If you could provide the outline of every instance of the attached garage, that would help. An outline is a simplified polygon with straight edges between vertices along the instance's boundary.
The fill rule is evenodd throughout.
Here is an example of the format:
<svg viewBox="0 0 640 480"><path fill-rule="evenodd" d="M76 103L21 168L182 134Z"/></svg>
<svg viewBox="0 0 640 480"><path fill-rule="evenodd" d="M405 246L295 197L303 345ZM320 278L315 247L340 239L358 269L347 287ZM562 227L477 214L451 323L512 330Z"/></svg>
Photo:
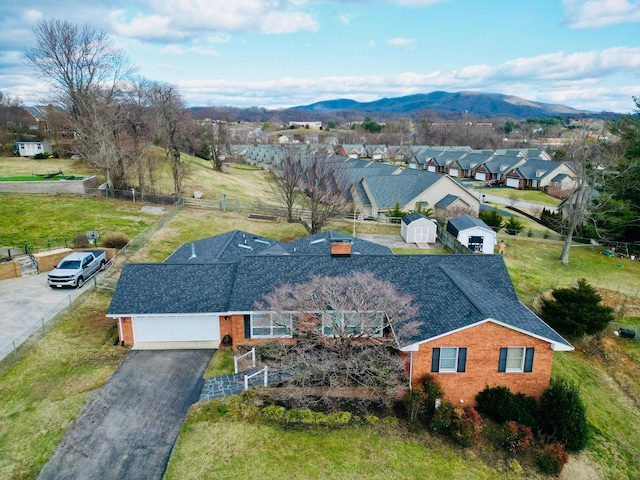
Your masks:
<svg viewBox="0 0 640 480"><path fill-rule="evenodd" d="M458 177L459 175L459 170L456 168L451 168L449 171L449 175L453 177Z"/></svg>
<svg viewBox="0 0 640 480"><path fill-rule="evenodd" d="M516 178L507 178L506 182L506 186L508 187L515 188L519 188L520 186L520 180Z"/></svg>
<svg viewBox="0 0 640 480"><path fill-rule="evenodd" d="M476 172L475 175L475 179L481 181L486 181L486 174L483 172Z"/></svg>
<svg viewBox="0 0 640 480"><path fill-rule="evenodd" d="M182 315L180 316L141 316L133 317L132 322L134 340L135 344L141 343L162 342L219 342L220 338L219 328L219 324L217 316L208 315L204 316Z"/></svg>

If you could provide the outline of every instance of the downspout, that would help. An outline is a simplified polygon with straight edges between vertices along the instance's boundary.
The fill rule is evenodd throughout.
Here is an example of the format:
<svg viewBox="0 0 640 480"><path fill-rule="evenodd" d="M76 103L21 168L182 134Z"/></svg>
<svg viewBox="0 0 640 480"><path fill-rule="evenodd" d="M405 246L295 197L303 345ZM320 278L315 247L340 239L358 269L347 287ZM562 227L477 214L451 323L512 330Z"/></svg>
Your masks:
<svg viewBox="0 0 640 480"><path fill-rule="evenodd" d="M410 362L409 381L409 391L412 392L412 382L413 362L413 351L410 351Z"/></svg>
<svg viewBox="0 0 640 480"><path fill-rule="evenodd" d="M122 317L118 317L118 332L121 345L124 345L123 331L122 328Z"/></svg>

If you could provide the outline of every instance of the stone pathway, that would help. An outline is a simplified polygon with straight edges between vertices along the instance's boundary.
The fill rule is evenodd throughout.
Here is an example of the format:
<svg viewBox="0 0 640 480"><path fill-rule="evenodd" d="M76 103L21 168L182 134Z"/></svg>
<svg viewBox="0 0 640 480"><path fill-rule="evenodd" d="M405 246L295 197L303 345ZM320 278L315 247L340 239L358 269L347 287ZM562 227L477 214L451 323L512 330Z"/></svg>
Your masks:
<svg viewBox="0 0 640 480"><path fill-rule="evenodd" d="M237 374L232 374L206 379L205 380L200 395L199 401L214 399L241 393L244 389L244 379L245 375L250 375L259 371L260 369L256 368L244 371ZM248 383L250 388L258 386L263 386L264 382L264 375L261 373L251 378ZM268 377L267 381L268 385L279 383L282 379L282 375L270 370L268 373Z"/></svg>

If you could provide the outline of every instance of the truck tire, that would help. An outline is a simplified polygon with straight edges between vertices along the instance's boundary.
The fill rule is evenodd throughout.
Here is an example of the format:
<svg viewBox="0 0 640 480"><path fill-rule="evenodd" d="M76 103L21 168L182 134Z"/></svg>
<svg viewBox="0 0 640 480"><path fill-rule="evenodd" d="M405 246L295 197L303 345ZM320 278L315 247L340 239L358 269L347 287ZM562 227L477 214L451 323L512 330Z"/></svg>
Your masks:
<svg viewBox="0 0 640 480"><path fill-rule="evenodd" d="M100 266L100 271L104 271L106 267L106 263L103 259L103 261L101 261Z"/></svg>
<svg viewBox="0 0 640 480"><path fill-rule="evenodd" d="M79 288L83 286L85 282L84 283L84 279L81 275L77 280L76 285L77 288Z"/></svg>

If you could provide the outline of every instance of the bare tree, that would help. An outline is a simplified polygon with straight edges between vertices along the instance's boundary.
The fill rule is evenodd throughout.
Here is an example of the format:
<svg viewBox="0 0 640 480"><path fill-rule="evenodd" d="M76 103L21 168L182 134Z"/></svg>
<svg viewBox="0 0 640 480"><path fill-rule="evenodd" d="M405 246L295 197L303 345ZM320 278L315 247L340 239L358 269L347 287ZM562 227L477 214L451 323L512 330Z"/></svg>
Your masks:
<svg viewBox="0 0 640 480"><path fill-rule="evenodd" d="M275 180L271 184L271 189L273 193L285 206L287 210L287 221L291 223L295 222L294 215L294 206L300 194L300 188L302 177L302 170L300 154L301 152L299 147L284 145L280 147L280 161L278 166L272 166L271 172Z"/></svg>
<svg viewBox="0 0 640 480"><path fill-rule="evenodd" d="M187 171L187 166L181 157L181 146L183 145L186 128L189 119L180 94L176 87L167 84L155 83L150 90L150 103L155 126L156 137L164 149L166 158L170 161L172 168L172 175L174 186L174 193L179 196L182 192L182 183Z"/></svg>
<svg viewBox="0 0 640 480"><path fill-rule="evenodd" d="M222 171L227 156L230 150L227 128L225 123L221 121L217 122L213 121L211 125L210 161L213 169L217 171Z"/></svg>
<svg viewBox="0 0 640 480"><path fill-rule="evenodd" d="M121 83L133 70L123 50L115 47L109 40L105 32L86 25L81 27L66 21L50 19L41 21L33 29L36 39L36 46L25 51L26 58L52 86L58 99L76 118L81 117L90 111L96 90L100 90L107 99L119 89Z"/></svg>
<svg viewBox="0 0 640 480"><path fill-rule="evenodd" d="M405 364L397 353L402 338L411 338L417 333L418 322L414 320L417 312L411 296L400 294L392 283L378 279L370 272L355 272L351 275L334 277L314 276L310 281L294 285L285 284L275 288L272 293L256 306L259 310L272 312L282 318L294 311L298 319L293 332L298 340L295 346L287 348L277 359L275 369L282 374L289 388L281 389L281 399L308 403L318 399L330 406L343 388L366 388L369 396L388 404L396 400L401 390L407 387Z"/></svg>
<svg viewBox="0 0 640 480"><path fill-rule="evenodd" d="M567 161L574 171L574 186L564 203L563 220L564 218L563 232L565 237L560 259L563 263L568 264L570 249L576 230L586 222L596 225L598 215L602 215L609 205L614 192L612 188L615 180L614 172L619 162L619 155L615 148L598 138L589 137L586 131L582 130L578 133L568 151Z"/></svg>
<svg viewBox="0 0 640 480"><path fill-rule="evenodd" d="M295 220L305 228L309 234L317 234L332 219L343 215L347 208L347 202L339 188L340 178L343 173L343 165L334 161L331 157L321 153L309 153L301 158L301 189L304 194L301 198L302 207L308 213L308 217L301 216Z"/></svg>
<svg viewBox="0 0 640 480"><path fill-rule="evenodd" d="M138 183L138 187L141 192L146 192L146 183L144 163L144 154L151 137L148 114L150 105L149 99L150 95L151 82L141 76L133 79L124 92L124 98L123 127L129 141L129 147L127 153L135 167Z"/></svg>

